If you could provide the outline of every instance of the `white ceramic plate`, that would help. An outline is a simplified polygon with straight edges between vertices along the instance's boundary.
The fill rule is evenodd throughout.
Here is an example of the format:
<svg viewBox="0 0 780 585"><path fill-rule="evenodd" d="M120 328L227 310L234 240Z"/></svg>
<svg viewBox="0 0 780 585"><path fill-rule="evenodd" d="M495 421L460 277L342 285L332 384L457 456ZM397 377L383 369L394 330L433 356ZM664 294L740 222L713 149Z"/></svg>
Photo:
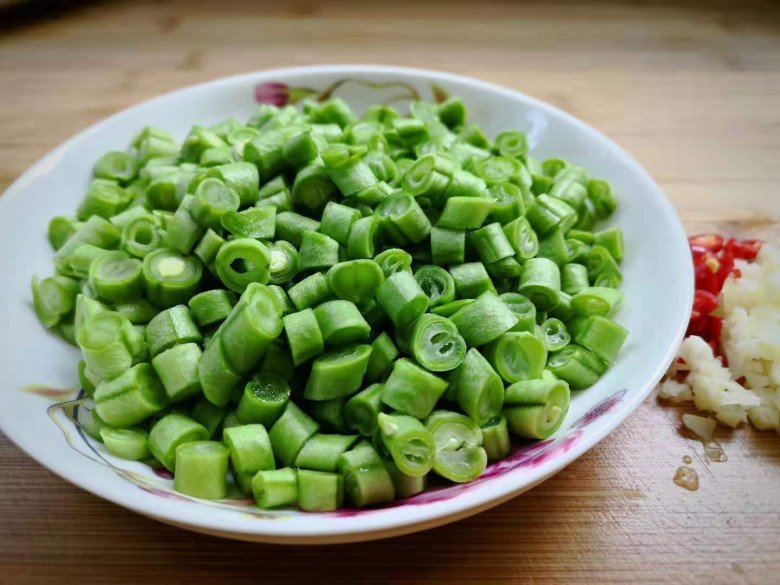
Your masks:
<svg viewBox="0 0 780 585"><path fill-rule="evenodd" d="M293 543L315 543L357 541L402 534L450 522L498 504L538 484L576 459L610 432L638 406L662 376L684 334L692 300L692 270L686 238L674 210L648 174L625 151L587 125L553 107L515 91L472 79L433 71L375 66L321 66L266 71L223 79L177 91L130 108L78 134L37 163L0 198L1 299L0 368L3 401L0 416L1 429L26 452L60 476L97 495L158 520L206 533L254 541ZM494 464L475 483L439 488L379 509L349 510L323 514L259 510L248 500L207 502L172 493L170 478L157 476L145 465L111 458L99 443L88 440L71 419L79 404L64 402L76 398L78 351L41 328L31 308L29 286L32 275L48 276L52 271L52 253L46 240L46 227L51 216L71 214L84 194L93 162L105 151L124 148L139 129L149 124L165 128L182 138L193 124L212 124L228 117L247 119L261 100L279 101L304 95L314 97L326 91L342 97L359 112L377 102L398 98L397 106L415 95L429 100L441 91L464 98L471 118L491 136L504 128L526 131L535 157L561 156L586 167L593 175L610 181L621 203L612 221L625 231L624 290L627 300L616 319L632 332L617 363L593 388L575 394L565 423L551 440L518 447L508 459Z"/></svg>

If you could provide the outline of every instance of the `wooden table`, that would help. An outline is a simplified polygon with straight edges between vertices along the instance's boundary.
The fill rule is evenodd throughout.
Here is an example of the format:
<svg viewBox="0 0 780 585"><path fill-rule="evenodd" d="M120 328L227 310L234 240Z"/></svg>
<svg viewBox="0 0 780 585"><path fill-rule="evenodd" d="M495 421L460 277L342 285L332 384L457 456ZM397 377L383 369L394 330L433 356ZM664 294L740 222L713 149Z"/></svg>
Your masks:
<svg viewBox="0 0 780 585"><path fill-rule="evenodd" d="M394 3L297 0L283 4L154 2L91 5L47 21L6 26L0 38L0 191L38 158L77 131L126 106L188 84L255 69L314 63L370 62L439 68L508 85L560 106L606 133L635 155L665 189L691 232L708 230L780 240L780 13L771 2L704 8L685 2L548 6L483 2ZM232 542L193 534L143 518L71 486L27 458L6 439L0 440L0 580L9 583L122 583L298 582L492 583L497 582L604 582L777 583L780 565L780 437L747 429L719 433L729 462L709 463L700 444L680 434L680 410L659 406L653 396L614 433L559 475L513 501L454 525L389 541L331 547L280 547ZM674 485L672 478L684 455L690 455L702 483L694 493Z"/></svg>

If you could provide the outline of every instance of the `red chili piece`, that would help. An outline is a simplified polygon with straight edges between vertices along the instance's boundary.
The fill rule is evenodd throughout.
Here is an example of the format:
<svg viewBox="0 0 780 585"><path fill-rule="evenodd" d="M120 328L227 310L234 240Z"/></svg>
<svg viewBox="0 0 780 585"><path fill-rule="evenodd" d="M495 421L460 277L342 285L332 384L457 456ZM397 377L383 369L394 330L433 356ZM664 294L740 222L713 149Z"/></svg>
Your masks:
<svg viewBox="0 0 780 585"><path fill-rule="evenodd" d="M714 253L716 253L722 250L724 245L724 240L722 236L715 234L702 234L700 235L689 237L689 244L692 246L699 246Z"/></svg>
<svg viewBox="0 0 780 585"><path fill-rule="evenodd" d="M724 319L710 315L718 306L718 297L729 274L739 279L742 275L741 270L735 267L735 259L750 261L755 259L760 251L763 242L754 239L740 240L731 237L726 241L719 234L702 234L688 238L694 267L695 289L693 308L686 335L696 335L702 337L712 347L714 354L722 358L724 365L728 365L726 357L719 351Z"/></svg>

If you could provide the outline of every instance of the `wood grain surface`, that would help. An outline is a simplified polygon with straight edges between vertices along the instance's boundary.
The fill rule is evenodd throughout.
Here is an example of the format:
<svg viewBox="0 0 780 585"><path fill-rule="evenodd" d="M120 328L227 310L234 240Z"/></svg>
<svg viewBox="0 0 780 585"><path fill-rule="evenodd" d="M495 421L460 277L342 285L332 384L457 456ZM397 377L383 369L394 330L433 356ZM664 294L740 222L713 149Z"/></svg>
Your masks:
<svg viewBox="0 0 780 585"><path fill-rule="evenodd" d="M598 128L636 156L667 192L690 232L708 230L780 240L780 11L776 2L669 2L530 4L515 2L373 2L295 0L288 2L148 2L91 4L39 20L0 13L0 192L42 155L81 129L131 104L189 84L256 69L302 64L366 62L437 68L501 83L553 103ZM287 547L241 543L197 535L154 522L83 492L46 471L4 438L0 439L0 583L349 583L563 583L582 582L777 583L780 577L780 436L746 429L718 432L729 461L716 464L705 459L701 444L680 432L680 409L659 406L653 396L606 440L549 481L504 505L459 523L419 534L371 543L322 547ZM687 454L700 477L700 490L691 493L671 481Z"/></svg>

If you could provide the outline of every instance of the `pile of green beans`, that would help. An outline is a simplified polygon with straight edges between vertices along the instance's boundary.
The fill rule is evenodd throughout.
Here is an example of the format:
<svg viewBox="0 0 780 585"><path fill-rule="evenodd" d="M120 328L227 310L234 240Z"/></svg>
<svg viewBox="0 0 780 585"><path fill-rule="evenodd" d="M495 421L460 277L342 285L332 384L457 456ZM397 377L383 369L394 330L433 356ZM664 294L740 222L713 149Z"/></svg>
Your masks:
<svg viewBox="0 0 780 585"><path fill-rule="evenodd" d="M533 159L522 131L503 131L491 141L467 119L467 108L458 97L439 103L414 102L407 117L387 105L374 106L358 117L340 98L295 108L262 105L246 124L230 119L211 127L194 126L181 144L160 128L145 127L126 150L106 152L94 165L94 177L74 217L54 217L47 232L54 254L54 276L32 282L33 307L44 325L81 349L78 377L92 407L86 431L116 457L147 462L174 472L174 490L194 497L219 500L235 493L252 494L260 508L295 506L310 512L380 504L424 491L430 474L455 482L471 481L510 451L510 436L544 440L561 427L572 393L592 386L617 358L628 332L611 318L622 302L623 235L618 227L595 229L617 209L610 185L564 159Z"/></svg>

